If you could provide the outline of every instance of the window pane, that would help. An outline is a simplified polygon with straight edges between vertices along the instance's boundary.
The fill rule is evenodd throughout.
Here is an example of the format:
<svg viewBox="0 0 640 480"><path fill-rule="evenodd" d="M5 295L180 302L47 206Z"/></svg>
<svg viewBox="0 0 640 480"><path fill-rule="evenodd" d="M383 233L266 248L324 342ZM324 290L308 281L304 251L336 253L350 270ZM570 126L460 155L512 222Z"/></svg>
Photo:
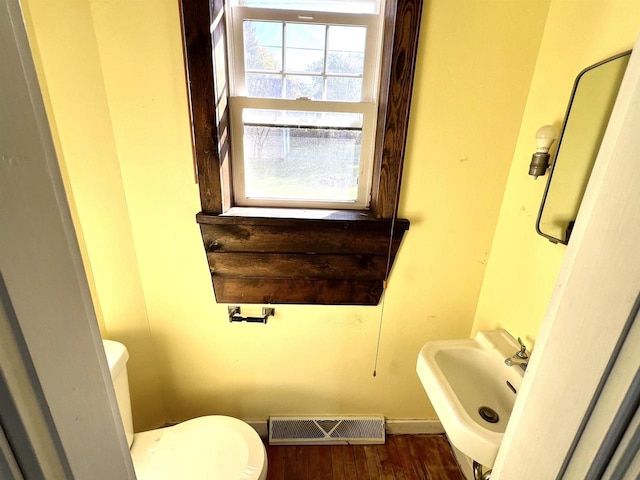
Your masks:
<svg viewBox="0 0 640 480"><path fill-rule="evenodd" d="M276 22L248 21L243 21L244 41L245 70L253 70L275 72L280 72L282 69L282 50L283 24Z"/></svg>
<svg viewBox="0 0 640 480"><path fill-rule="evenodd" d="M345 101L361 101L362 96L366 34L366 27L356 26L341 26L321 24L284 23L268 21L244 21L245 61L245 76L246 94L250 97L295 99L305 97L316 100ZM284 52L284 72L282 71L283 63Z"/></svg>
<svg viewBox="0 0 640 480"><path fill-rule="evenodd" d="M291 99L296 99L302 97L307 97L311 99L318 100L322 99L322 77L317 76L293 75L287 75L285 78L286 98Z"/></svg>
<svg viewBox="0 0 640 480"><path fill-rule="evenodd" d="M325 37L326 26L322 25L287 23L285 30L285 72L308 72L321 73L324 71Z"/></svg>
<svg viewBox="0 0 640 480"><path fill-rule="evenodd" d="M357 102L361 101L362 89L362 81L360 78L338 77L328 77L326 83L326 100L335 101L348 101Z"/></svg>
<svg viewBox="0 0 640 480"><path fill-rule="evenodd" d="M263 8L267 8L297 10L336 12L341 13L378 13L379 4L379 0L279 0L236 0L236 5Z"/></svg>
<svg viewBox="0 0 640 480"><path fill-rule="evenodd" d="M243 113L244 131L244 150L245 194L247 198L286 199L295 200L356 201L362 134L362 114L352 114L245 109Z"/></svg>
<svg viewBox="0 0 640 480"><path fill-rule="evenodd" d="M327 73L349 74L362 75L364 70L364 60L366 33L366 27L328 26Z"/></svg>
<svg viewBox="0 0 640 480"><path fill-rule="evenodd" d="M252 97L267 98L282 98L283 94L283 80L281 75L266 74L258 73L248 73L246 76L246 81L247 95Z"/></svg>
<svg viewBox="0 0 640 480"><path fill-rule="evenodd" d="M214 85L216 89L216 98L219 99L226 91L227 87L226 68L226 51L225 42L226 40L224 35L219 37L219 38L213 49L214 63L215 70L214 68L215 81Z"/></svg>

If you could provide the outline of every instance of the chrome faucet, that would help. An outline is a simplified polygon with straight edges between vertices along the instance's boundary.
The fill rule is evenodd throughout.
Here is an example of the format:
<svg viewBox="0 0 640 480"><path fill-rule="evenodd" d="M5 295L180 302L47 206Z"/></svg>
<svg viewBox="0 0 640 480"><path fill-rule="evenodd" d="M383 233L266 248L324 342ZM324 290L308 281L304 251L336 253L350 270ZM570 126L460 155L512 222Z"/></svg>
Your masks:
<svg viewBox="0 0 640 480"><path fill-rule="evenodd" d="M518 365L525 372L528 365L529 356L526 351L526 347L518 336L518 342L520 346L520 350L511 357L509 357L503 361L507 366Z"/></svg>

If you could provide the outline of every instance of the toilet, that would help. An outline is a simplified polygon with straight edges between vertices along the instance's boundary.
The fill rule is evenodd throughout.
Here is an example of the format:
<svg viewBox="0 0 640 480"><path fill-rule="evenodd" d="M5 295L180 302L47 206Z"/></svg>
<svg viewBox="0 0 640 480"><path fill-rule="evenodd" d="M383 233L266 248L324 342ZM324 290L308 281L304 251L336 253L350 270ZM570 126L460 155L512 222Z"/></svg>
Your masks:
<svg viewBox="0 0 640 480"><path fill-rule="evenodd" d="M245 422L228 416L205 416L186 421L173 426L134 434L132 420L127 370L126 365L129 355L125 346L115 341L103 340L104 346L119 407L136 474L138 480L173 480L177 479L198 480L265 480L267 475L267 457L265 447L256 431Z"/></svg>

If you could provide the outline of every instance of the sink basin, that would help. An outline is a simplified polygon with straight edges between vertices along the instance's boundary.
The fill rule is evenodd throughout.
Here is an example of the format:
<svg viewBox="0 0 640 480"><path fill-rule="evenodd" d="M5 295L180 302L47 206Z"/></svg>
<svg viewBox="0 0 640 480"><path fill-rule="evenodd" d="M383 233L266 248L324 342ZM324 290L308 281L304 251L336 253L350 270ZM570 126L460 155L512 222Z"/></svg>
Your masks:
<svg viewBox="0 0 640 480"><path fill-rule="evenodd" d="M478 332L474 339L434 341L425 344L419 353L416 370L425 390L452 444L463 453L486 467L492 468L524 374L520 366L506 366L503 360L514 355L520 349L516 340L503 330Z"/></svg>

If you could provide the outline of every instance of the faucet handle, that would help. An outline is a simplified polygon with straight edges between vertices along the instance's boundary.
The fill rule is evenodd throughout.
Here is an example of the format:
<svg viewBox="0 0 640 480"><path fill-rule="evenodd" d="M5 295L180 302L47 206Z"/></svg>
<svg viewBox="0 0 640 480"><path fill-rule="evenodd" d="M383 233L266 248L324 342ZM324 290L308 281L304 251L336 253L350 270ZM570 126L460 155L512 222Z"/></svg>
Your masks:
<svg viewBox="0 0 640 480"><path fill-rule="evenodd" d="M515 354L515 356L521 359L526 359L528 358L528 354L526 352L526 347L522 341L520 337L518 337L517 340L520 346L520 351Z"/></svg>

